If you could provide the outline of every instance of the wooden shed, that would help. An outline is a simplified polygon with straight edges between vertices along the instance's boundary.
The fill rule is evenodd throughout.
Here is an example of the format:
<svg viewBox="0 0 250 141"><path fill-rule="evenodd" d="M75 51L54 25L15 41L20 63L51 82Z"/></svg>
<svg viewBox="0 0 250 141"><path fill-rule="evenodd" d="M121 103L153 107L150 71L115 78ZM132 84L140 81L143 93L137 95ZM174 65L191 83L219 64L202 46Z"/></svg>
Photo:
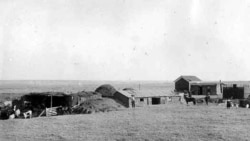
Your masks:
<svg viewBox="0 0 250 141"><path fill-rule="evenodd" d="M174 81L175 85L175 91L180 92L184 92L184 90L190 90L190 82L195 81L201 81L198 77L194 76L181 76L179 77Z"/></svg>
<svg viewBox="0 0 250 141"><path fill-rule="evenodd" d="M192 94L197 95L205 95L209 93L209 95L217 95L222 94L222 85L223 85L222 83L218 81L219 82L215 81L193 81L191 82L190 83L190 92L191 90Z"/></svg>

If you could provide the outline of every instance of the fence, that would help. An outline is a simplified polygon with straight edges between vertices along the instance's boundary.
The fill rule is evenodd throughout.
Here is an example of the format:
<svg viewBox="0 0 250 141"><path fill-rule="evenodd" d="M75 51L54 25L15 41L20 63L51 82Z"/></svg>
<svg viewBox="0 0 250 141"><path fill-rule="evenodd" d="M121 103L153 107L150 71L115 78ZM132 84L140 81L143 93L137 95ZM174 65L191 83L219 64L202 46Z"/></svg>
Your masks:
<svg viewBox="0 0 250 141"><path fill-rule="evenodd" d="M46 116L53 116L57 115L57 108L60 108L58 107L54 107L50 108L46 108Z"/></svg>

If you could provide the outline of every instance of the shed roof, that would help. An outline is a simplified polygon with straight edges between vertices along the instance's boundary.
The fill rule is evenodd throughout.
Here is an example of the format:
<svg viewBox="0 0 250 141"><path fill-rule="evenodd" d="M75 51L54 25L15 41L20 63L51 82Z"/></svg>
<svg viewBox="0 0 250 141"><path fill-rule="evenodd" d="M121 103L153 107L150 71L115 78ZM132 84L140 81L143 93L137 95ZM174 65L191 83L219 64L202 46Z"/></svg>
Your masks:
<svg viewBox="0 0 250 141"><path fill-rule="evenodd" d="M189 75L187 76L183 76L183 75L179 77L173 82L176 82L182 78L185 80L190 82L191 81L201 81L201 79L197 78L199 77Z"/></svg>
<svg viewBox="0 0 250 141"><path fill-rule="evenodd" d="M224 83L222 83L219 81L194 81L190 82L190 85L200 85L198 86L205 85L216 85L220 84L224 85Z"/></svg>
<svg viewBox="0 0 250 141"><path fill-rule="evenodd" d="M131 91L122 90L117 91L127 97L131 97L133 93L134 95L134 93L129 92Z"/></svg>
<svg viewBox="0 0 250 141"><path fill-rule="evenodd" d="M135 97L141 98L144 97L159 97L170 96L174 96L173 92L171 90L163 89L144 89L146 90L141 90L129 91L123 90L119 91L119 92L128 97L131 97L132 94L136 96Z"/></svg>

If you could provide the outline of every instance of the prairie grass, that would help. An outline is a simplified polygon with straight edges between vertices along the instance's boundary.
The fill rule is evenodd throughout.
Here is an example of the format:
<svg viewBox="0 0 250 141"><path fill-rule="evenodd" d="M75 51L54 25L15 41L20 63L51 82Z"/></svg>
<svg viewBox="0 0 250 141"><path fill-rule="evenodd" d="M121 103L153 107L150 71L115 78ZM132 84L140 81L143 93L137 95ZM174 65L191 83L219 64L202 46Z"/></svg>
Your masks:
<svg viewBox="0 0 250 141"><path fill-rule="evenodd" d="M73 115L49 117L45 117L29 119L20 119L0 121L0 140L19 140L23 141L30 140L87 140L126 141L149 141L153 140L158 141L176 140L181 141L197 141L201 140L208 141L215 140L238 141L249 140L250 136L249 132L250 128L250 113L249 109L242 108L234 109L227 109L224 107L211 104L207 106L204 104L185 106L187 105L174 102L170 102L163 105L157 105L140 107L133 109L121 109L117 111L84 115Z"/></svg>

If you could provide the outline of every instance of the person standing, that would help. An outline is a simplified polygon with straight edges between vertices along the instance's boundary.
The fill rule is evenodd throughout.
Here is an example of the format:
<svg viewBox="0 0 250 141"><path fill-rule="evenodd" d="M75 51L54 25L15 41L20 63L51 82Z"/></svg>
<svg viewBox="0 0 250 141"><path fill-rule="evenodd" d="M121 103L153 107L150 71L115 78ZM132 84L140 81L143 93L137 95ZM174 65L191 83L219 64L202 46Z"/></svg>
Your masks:
<svg viewBox="0 0 250 141"><path fill-rule="evenodd" d="M210 92L207 92L206 96L205 97L205 101L208 106L208 102L210 98Z"/></svg>
<svg viewBox="0 0 250 141"><path fill-rule="evenodd" d="M231 101L228 99L227 98L226 105L227 109L230 109L231 105Z"/></svg>
<svg viewBox="0 0 250 141"><path fill-rule="evenodd" d="M135 108L135 99L134 95L130 95L133 96L131 98L132 108Z"/></svg>

